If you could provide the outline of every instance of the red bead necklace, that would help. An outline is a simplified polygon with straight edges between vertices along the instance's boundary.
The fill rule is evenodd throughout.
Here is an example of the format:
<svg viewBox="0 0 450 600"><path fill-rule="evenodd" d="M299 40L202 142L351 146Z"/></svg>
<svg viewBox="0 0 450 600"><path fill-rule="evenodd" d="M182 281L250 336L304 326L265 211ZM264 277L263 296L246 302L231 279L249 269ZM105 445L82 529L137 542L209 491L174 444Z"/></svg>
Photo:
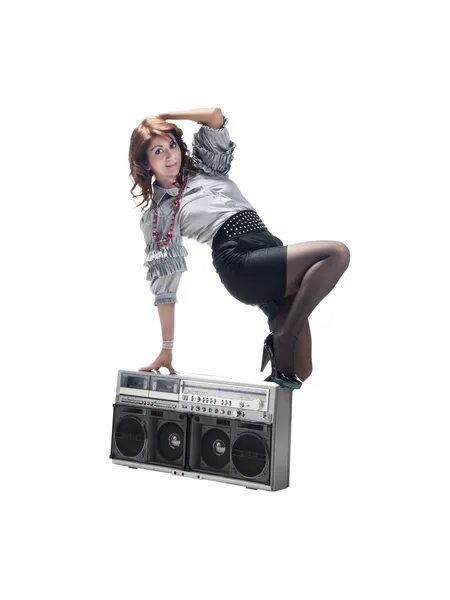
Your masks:
<svg viewBox="0 0 450 600"><path fill-rule="evenodd" d="M153 236L158 247L163 247L171 241L172 237L172 233L174 226L175 216L178 210L182 194L186 186L188 176L184 175L183 181L179 191L176 198L173 203L173 212L172 216L170 229L168 233L166 234L165 239L161 242L157 240L159 234L157 230L157 204L153 201L154 208L153 229Z"/></svg>

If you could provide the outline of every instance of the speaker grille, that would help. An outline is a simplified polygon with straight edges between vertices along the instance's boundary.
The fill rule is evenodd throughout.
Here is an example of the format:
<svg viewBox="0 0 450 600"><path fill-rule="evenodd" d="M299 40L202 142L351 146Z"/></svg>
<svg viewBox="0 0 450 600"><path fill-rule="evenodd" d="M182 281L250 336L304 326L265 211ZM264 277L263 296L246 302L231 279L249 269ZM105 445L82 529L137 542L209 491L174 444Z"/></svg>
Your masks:
<svg viewBox="0 0 450 600"><path fill-rule="evenodd" d="M237 438L233 445L232 452L232 459L235 469L244 477L257 477L264 469L268 461L268 454L266 446L261 438L254 434L246 433Z"/></svg>
<svg viewBox="0 0 450 600"><path fill-rule="evenodd" d="M230 453L230 438L222 429L214 428L209 430L202 436L201 449L201 455L203 460L210 468L217 469L221 469L228 465Z"/></svg>
<svg viewBox="0 0 450 600"><path fill-rule="evenodd" d="M184 437L183 430L175 423L170 422L164 424L158 431L157 441L158 451L166 460L173 461L177 460L183 455Z"/></svg>
<svg viewBox="0 0 450 600"><path fill-rule="evenodd" d="M140 454L144 448L147 438L145 427L141 421L134 417L127 416L123 418L117 423L115 431L115 442L118 450L124 457L134 458Z"/></svg>

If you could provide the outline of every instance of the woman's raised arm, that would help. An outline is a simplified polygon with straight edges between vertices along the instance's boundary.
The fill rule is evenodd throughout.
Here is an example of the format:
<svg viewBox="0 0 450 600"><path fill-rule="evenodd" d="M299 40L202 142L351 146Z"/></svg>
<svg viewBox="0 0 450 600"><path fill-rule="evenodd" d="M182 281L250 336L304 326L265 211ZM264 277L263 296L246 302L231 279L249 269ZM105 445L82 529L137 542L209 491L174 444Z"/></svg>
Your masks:
<svg viewBox="0 0 450 600"><path fill-rule="evenodd" d="M158 117L167 120L190 120L215 128L221 128L223 124L223 116L220 108L216 107L217 108L210 108L194 109L182 111L176 111L159 114Z"/></svg>

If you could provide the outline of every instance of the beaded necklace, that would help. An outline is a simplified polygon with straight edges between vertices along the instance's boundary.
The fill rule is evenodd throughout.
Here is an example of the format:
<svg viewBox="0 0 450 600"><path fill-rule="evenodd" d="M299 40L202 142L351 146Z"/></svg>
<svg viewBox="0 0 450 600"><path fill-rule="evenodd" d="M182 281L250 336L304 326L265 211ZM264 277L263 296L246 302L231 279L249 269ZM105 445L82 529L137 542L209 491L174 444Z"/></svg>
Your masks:
<svg viewBox="0 0 450 600"><path fill-rule="evenodd" d="M172 233L174 226L175 216L178 210L180 202L180 199L183 193L187 183L187 176L185 173L182 184L176 198L173 203L173 206L171 224L169 232L166 235L164 241L158 241L159 234L157 230L157 218L158 220L157 205L153 200L154 213L153 224L153 236L158 247L160 248L165 246L171 241L172 237Z"/></svg>

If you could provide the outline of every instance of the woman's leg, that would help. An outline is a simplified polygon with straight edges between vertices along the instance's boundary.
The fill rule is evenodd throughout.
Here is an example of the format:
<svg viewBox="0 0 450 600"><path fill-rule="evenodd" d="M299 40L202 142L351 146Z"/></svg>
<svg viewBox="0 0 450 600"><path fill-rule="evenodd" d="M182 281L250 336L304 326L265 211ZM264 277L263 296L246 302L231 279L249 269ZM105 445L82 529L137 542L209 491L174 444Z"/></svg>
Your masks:
<svg viewBox="0 0 450 600"><path fill-rule="evenodd" d="M287 246L287 279L285 296L294 296L286 312L282 322L274 333L275 356L278 370L285 373L295 373L295 352L296 342L309 316L322 299L333 289L340 278L348 267L350 260L350 251L344 243L333 241L317 241L295 244Z"/></svg>
<svg viewBox="0 0 450 600"><path fill-rule="evenodd" d="M311 374L313 369L312 364L312 344L310 328L307 318L296 341L294 352L294 373L304 382ZM276 317L268 321L269 328L271 332L275 332L282 327L295 297L295 293L293 295L285 297L280 310Z"/></svg>

